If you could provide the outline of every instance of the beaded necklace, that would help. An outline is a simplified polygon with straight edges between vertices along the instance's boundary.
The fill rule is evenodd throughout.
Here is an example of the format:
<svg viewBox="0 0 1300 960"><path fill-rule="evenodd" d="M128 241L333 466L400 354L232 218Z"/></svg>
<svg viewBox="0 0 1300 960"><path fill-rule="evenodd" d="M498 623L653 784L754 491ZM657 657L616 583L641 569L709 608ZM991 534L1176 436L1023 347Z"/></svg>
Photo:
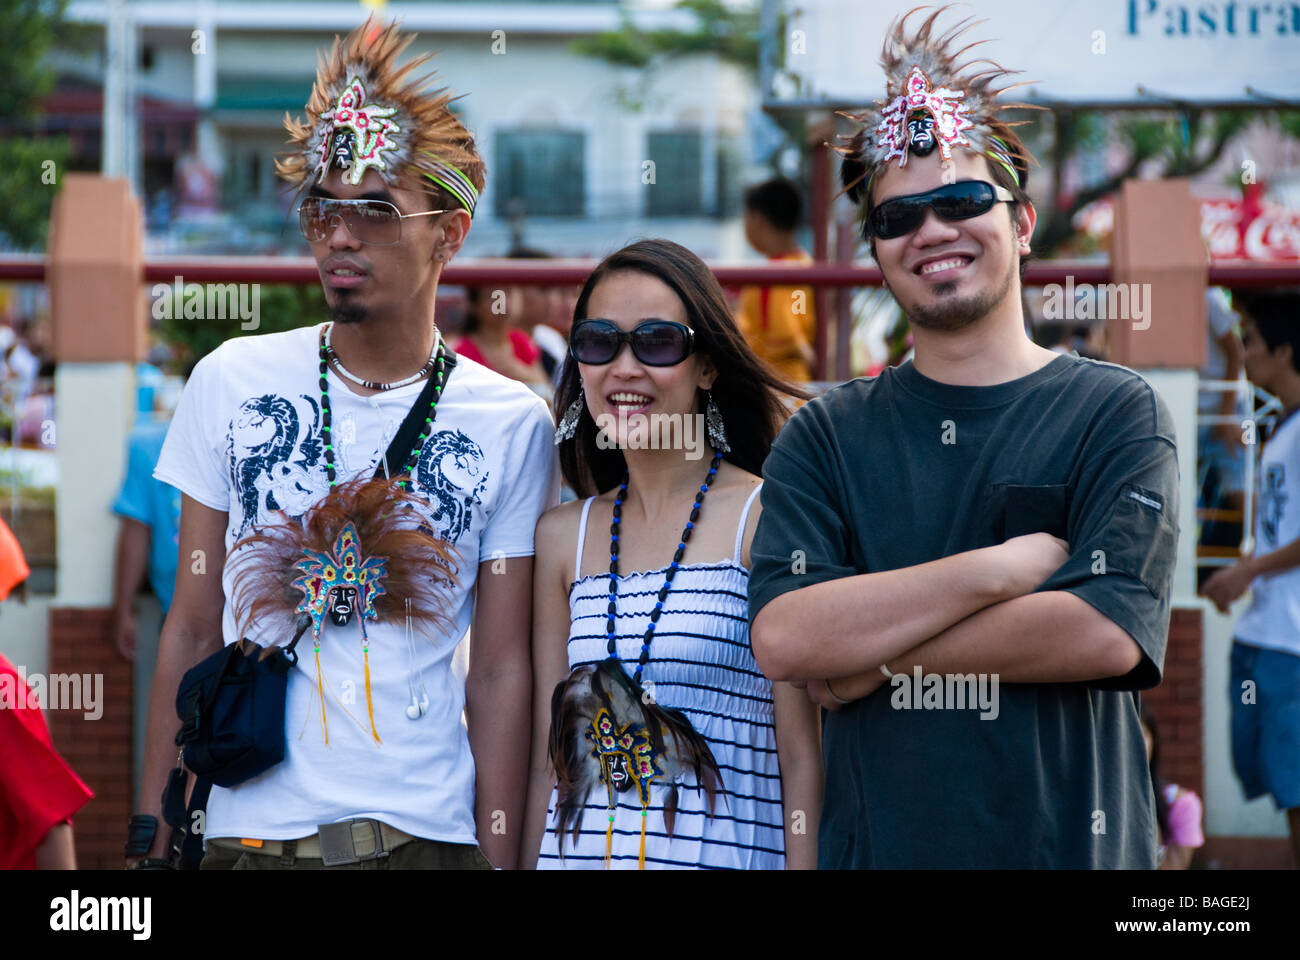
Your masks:
<svg viewBox="0 0 1300 960"><path fill-rule="evenodd" d="M633 686L640 690L642 672L647 663L656 625L694 527L703 501L716 475L723 452L715 451L706 478L695 495L689 517L650 616L650 622L643 636L642 645L632 680ZM622 505L626 497L630 475L626 473L614 502L611 527L607 635L608 664L621 676L625 676L617 655L615 629L617 605L618 550ZM644 785L664 773L658 764L655 744L659 741L658 735L647 737L643 729L640 735L645 742L634 748L638 789L642 805L638 869L644 869L645 857L646 820L648 812L648 791ZM609 770L605 769L603 774L609 793L609 806L607 814L605 867L609 869L612 853L612 837L615 819L613 789L609 779ZM600 730L593 726L588 736L599 749L608 737L602 739ZM707 759L716 772L716 765L710 753ZM690 733L689 722L683 717L681 721ZM621 731L625 738L632 726ZM668 716L670 723L677 718ZM635 734L629 739L635 743Z"/></svg>
<svg viewBox="0 0 1300 960"><path fill-rule="evenodd" d="M666 573L666 579L657 596L657 600L650 615L650 622L644 634L642 647L633 679L639 686L644 666L648 661L655 628L693 529L698 518L701 505L716 475L723 452L716 451L705 479L696 493L692 509L671 563ZM614 502L611 530L611 560L609 570L609 596L607 628L607 649L611 658L616 658L615 622L617 605L617 590L619 527L621 520L621 507L627 494L629 475L625 476Z"/></svg>
<svg viewBox="0 0 1300 960"><path fill-rule="evenodd" d="M422 429L399 475L408 478L395 481L400 488L407 489L410 484L409 475L414 468L421 449L436 416L436 408L446 379L444 346L439 332L437 339L435 369L436 380L433 397ZM331 434L331 408L328 392L327 371L329 367L327 333L323 331L319 347L322 426L327 476L331 490L337 485Z"/></svg>
<svg viewBox="0 0 1300 960"><path fill-rule="evenodd" d="M433 371L441 342L441 333L437 335L434 350L422 368L411 376L392 382L381 382L366 380L355 375L346 368L331 346L332 323L324 329L324 352L339 374L352 382L369 389L384 391L395 389L417 382Z"/></svg>

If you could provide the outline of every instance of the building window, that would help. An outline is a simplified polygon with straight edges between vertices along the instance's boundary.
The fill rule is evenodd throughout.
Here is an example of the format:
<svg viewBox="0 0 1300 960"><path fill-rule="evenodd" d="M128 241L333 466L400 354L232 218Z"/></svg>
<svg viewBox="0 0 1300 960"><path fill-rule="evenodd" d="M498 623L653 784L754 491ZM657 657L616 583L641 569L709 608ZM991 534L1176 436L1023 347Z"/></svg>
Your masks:
<svg viewBox="0 0 1300 960"><path fill-rule="evenodd" d="M580 132L534 130L497 131L494 140L494 164L490 169L493 179L494 213L499 218L518 216L582 216L585 212L585 135Z"/></svg>
<svg viewBox="0 0 1300 960"><path fill-rule="evenodd" d="M683 131L662 131L647 133L647 158L655 163L655 183L646 185L646 215L652 217L675 216L698 216L704 212L702 167L702 137L699 132Z"/></svg>

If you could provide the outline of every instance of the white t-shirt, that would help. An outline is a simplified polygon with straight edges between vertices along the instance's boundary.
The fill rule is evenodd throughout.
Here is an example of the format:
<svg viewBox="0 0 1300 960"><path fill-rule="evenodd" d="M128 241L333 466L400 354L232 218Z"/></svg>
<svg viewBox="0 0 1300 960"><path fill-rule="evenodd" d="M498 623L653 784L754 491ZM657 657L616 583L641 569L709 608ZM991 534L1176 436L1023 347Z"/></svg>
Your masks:
<svg viewBox="0 0 1300 960"><path fill-rule="evenodd" d="M1208 288L1206 295L1207 317L1207 360L1200 372L1203 379L1222 380L1227 373L1227 357L1218 340L1232 330L1239 316L1233 311L1222 288ZM1198 410L1202 413L1217 414L1223 393L1216 391L1202 391L1198 397Z"/></svg>
<svg viewBox="0 0 1300 960"><path fill-rule="evenodd" d="M1260 458L1254 534L1256 556L1272 552L1300 538L1300 413L1289 417L1264 446ZM1236 624L1235 636L1250 644L1300 655L1300 566L1256 577L1251 584L1252 604Z"/></svg>
<svg viewBox="0 0 1300 960"><path fill-rule="evenodd" d="M553 420L544 402L524 386L465 358L458 358L437 407L435 422L413 472L416 493L430 493L427 520L461 557L451 603L456 628L449 634L416 627L414 665L405 636L405 621L367 623L374 721L383 744L375 744L369 729L358 612L343 628L325 621L319 643L329 743L323 737L311 631L298 644L299 663L290 673L286 705L287 757L281 764L232 789L213 788L207 809L206 836L288 840L318 833L318 825L358 817L376 818L417 837L474 844L474 764L463 719L465 657L461 645L470 624L479 562L532 555L535 521L558 497L558 475L552 442ZM199 362L181 397L154 475L212 509L229 512L226 550L258 524L299 516L329 490L321 437L318 340L320 325L272 334L230 340ZM331 370L328 377L337 482L371 475L422 387L422 382L369 397L358 396ZM225 644L238 640L232 598L235 561L223 569ZM288 615L283 630L258 626L244 634L259 643L286 645L293 635ZM421 679L428 693L428 712L413 722L405 712Z"/></svg>

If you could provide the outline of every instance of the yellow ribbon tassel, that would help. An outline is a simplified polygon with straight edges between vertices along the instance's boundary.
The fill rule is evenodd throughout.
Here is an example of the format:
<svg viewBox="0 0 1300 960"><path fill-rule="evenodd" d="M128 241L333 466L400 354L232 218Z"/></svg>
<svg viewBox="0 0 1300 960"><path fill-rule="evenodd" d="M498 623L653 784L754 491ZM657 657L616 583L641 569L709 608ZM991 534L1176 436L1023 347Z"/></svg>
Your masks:
<svg viewBox="0 0 1300 960"><path fill-rule="evenodd" d="M646 827L646 810L643 806L642 814L640 844L638 867L639 870L645 870L645 849Z"/></svg>
<svg viewBox="0 0 1300 960"><path fill-rule="evenodd" d="M319 659L319 647L315 646L315 667L317 691L320 701L321 711L322 727L324 735L324 742L328 746L328 734L323 687L322 674Z"/></svg>
<svg viewBox="0 0 1300 960"><path fill-rule="evenodd" d="M609 814L607 827L606 838L607 843L604 864L606 870L610 869L612 853L612 834L614 822L614 816L612 808Z"/></svg>
<svg viewBox="0 0 1300 960"><path fill-rule="evenodd" d="M373 738L378 743L382 743L375 726L373 711L373 705L371 693L371 683L369 666L368 661L368 646L363 647L364 663L364 674L365 688L370 725Z"/></svg>

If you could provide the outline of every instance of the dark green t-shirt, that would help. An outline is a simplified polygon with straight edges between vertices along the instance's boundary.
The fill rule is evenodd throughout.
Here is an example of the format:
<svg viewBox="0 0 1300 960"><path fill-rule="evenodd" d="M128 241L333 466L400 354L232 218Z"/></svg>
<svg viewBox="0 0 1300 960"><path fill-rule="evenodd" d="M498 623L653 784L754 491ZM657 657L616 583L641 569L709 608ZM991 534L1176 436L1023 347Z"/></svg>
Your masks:
<svg viewBox="0 0 1300 960"><path fill-rule="evenodd" d="M908 567L1041 530L1066 538L1071 558L1038 589L1072 592L1129 632L1145 656L1128 676L1090 683L998 685L996 711L953 707L954 697L932 701L948 709L924 709L919 688L914 709L901 709L900 689L887 682L873 694L824 718L825 797L819 839L819 863L826 868L890 867L1155 867L1155 807L1134 691L1158 684L1166 645L1177 531L1178 475L1172 417L1148 382L1124 367L1063 355L1025 378L989 387L950 386L925 378L910 363L836 387L796 412L780 434L764 467L763 512L751 549L750 617L784 592L841 577Z"/></svg>

